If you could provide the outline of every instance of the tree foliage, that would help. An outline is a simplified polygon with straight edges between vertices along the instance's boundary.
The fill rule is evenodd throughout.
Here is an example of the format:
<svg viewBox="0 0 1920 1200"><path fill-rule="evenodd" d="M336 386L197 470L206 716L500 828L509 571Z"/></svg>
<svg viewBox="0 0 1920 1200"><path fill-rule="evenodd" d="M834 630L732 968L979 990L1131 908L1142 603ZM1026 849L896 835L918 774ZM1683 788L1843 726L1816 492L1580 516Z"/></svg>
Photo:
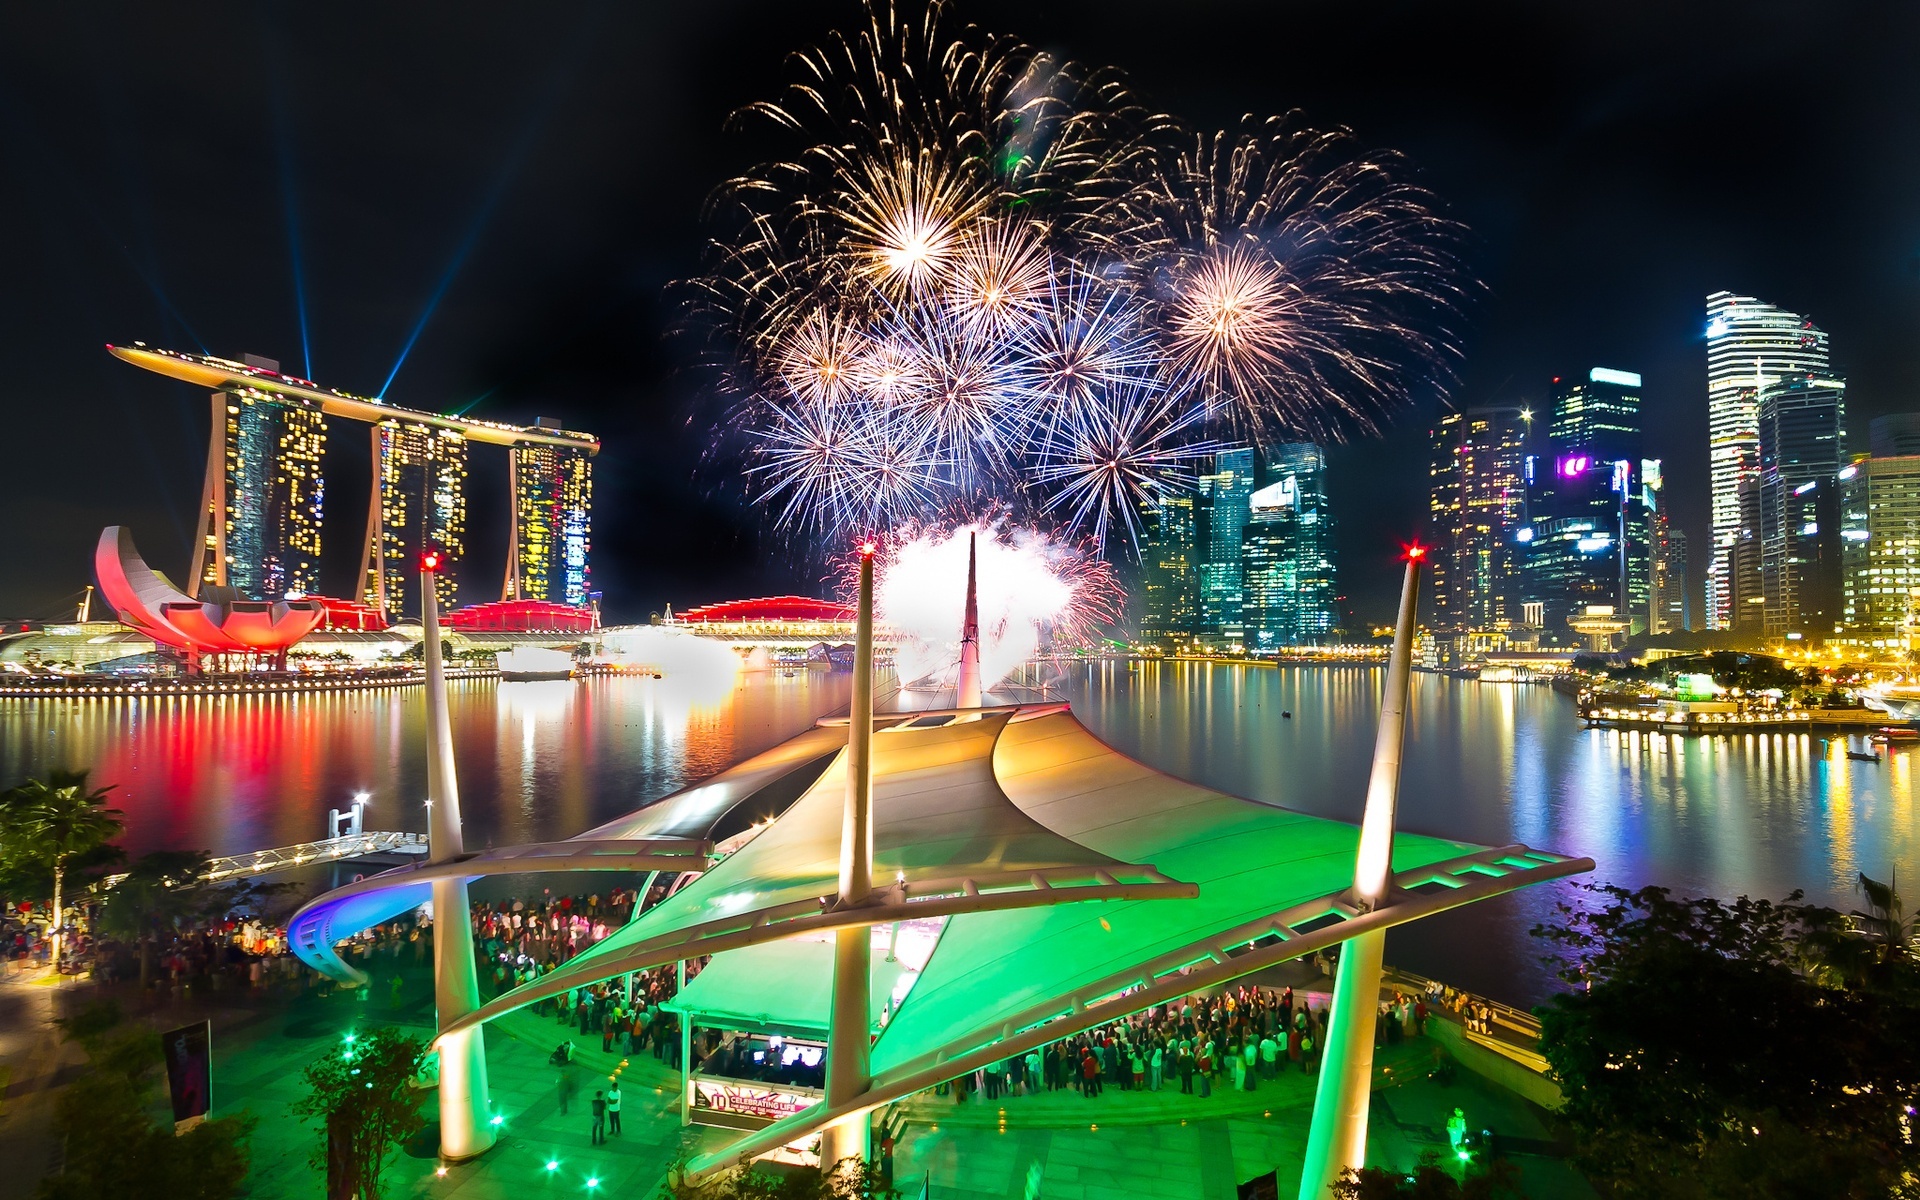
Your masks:
<svg viewBox="0 0 1920 1200"><path fill-rule="evenodd" d="M53 771L44 780L33 778L0 793L0 897L16 901L44 902L62 890L65 875L119 861L124 855L109 843L122 831L121 812L105 805L110 788L88 788L88 772Z"/></svg>
<svg viewBox="0 0 1920 1200"><path fill-rule="evenodd" d="M162 1059L159 1036L149 1028L121 1024L117 1007L108 1002L87 1007L62 1022L66 1035L87 1045L90 1068L61 1095L56 1112L56 1135L65 1140L64 1170L40 1183L37 1200L229 1200L242 1194L249 1165L247 1142L255 1123L248 1115L208 1120L177 1137L171 1122L153 1119Z"/></svg>
<svg viewBox="0 0 1920 1200"><path fill-rule="evenodd" d="M901 1194L883 1181L877 1165L850 1158L841 1160L831 1171L812 1169L777 1169L760 1164L730 1170L696 1184L670 1177L659 1195L659 1200L895 1200Z"/></svg>
<svg viewBox="0 0 1920 1200"><path fill-rule="evenodd" d="M298 1114L322 1119L322 1138L311 1159L314 1167L328 1171L327 1195L378 1200L381 1172L391 1151L424 1127L419 1098L410 1085L427 1052L425 1042L391 1027L381 1027L350 1037L340 1049L306 1068L307 1095L294 1106Z"/></svg>
<svg viewBox="0 0 1920 1200"><path fill-rule="evenodd" d="M1575 1133L1584 1170L1603 1188L1622 1197L1885 1197L1920 1166L1907 1121L1920 1091L1920 1049L1910 1036L1920 1013L1920 971L1908 953L1882 954L1861 921L1789 896L1784 902L1674 898L1666 888L1589 887L1597 907L1558 906L1558 920L1533 931L1560 949L1563 978L1577 987L1537 1011L1543 1026L1541 1048L1568 1099L1563 1114Z"/></svg>

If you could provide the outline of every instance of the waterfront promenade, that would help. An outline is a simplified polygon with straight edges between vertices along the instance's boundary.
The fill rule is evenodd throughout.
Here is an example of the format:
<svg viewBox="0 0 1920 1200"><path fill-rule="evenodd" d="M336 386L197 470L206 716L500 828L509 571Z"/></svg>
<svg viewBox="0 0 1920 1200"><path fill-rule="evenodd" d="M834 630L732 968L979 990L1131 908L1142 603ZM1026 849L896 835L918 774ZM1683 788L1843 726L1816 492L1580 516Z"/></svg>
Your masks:
<svg viewBox="0 0 1920 1200"><path fill-rule="evenodd" d="M911 1196L928 1174L935 1200L991 1200L1028 1194L1063 1200L1141 1200L1173 1196L1231 1200L1237 1183L1277 1166L1286 1192L1304 1149L1313 1078L1295 1070L1243 1094L1223 1086L1208 1097L1108 1089L1091 1101L1072 1091L956 1104L951 1096L920 1095L904 1103L895 1178ZM649 1197L674 1162L725 1145L735 1134L679 1124L676 1074L646 1052L628 1057L622 1073L624 1131L601 1148L590 1145L588 1100L623 1057L600 1052L598 1038L578 1038L571 1101L563 1113L559 1070L547 1064L552 1046L571 1032L551 1018L521 1011L488 1027L488 1061L494 1101L505 1119L499 1144L480 1159L438 1174L431 1129L391 1159L386 1195L487 1200L590 1196ZM322 1181L308 1161L318 1133L289 1110L303 1090L301 1071L355 1029L391 1024L425 1037L431 1029L431 996L425 971L407 967L396 999L387 978L365 992L309 990L298 994L229 991L160 1002L141 1017L158 1030L208 1016L214 1024L216 1116L245 1111L257 1117L250 1191L255 1200L318 1200ZM1476 1126L1494 1128L1534 1196L1590 1195L1555 1150L1538 1110L1460 1070L1449 1085L1429 1079L1436 1043L1416 1037L1380 1055L1368 1160L1405 1167L1445 1143L1444 1122L1454 1105L1464 1106ZM85 981L55 981L43 971L16 971L0 981L8 1034L0 1042L0 1069L13 1066L13 1082L0 1115L0 1150L25 1170L0 1174L0 1200L27 1199L39 1175L58 1163L45 1124L58 1090L85 1068L83 1052L58 1040L49 1018L107 990ZM138 1001L125 986L112 990L131 1009Z"/></svg>

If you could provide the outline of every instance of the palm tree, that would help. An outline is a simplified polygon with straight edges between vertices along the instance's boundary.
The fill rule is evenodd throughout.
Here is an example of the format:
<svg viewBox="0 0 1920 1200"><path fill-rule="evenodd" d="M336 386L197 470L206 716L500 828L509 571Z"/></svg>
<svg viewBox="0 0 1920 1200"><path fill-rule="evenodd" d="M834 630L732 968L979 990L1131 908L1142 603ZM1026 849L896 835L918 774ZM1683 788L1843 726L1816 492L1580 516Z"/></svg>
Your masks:
<svg viewBox="0 0 1920 1200"><path fill-rule="evenodd" d="M1860 873L1859 885L1867 900L1867 912L1856 910L1852 913L1860 930L1874 945L1876 960L1883 963L1904 960L1912 956L1916 933L1915 922L1906 918L1903 902L1897 891L1897 874L1892 882L1880 882Z"/></svg>
<svg viewBox="0 0 1920 1200"><path fill-rule="evenodd" d="M123 830L120 810L105 807L105 797L114 788L87 789L87 772L55 771L45 780L29 779L0 798L0 807L4 807L8 837L15 852L50 869L53 877L52 923L52 961L58 969L62 944L64 875L71 859L97 850Z"/></svg>

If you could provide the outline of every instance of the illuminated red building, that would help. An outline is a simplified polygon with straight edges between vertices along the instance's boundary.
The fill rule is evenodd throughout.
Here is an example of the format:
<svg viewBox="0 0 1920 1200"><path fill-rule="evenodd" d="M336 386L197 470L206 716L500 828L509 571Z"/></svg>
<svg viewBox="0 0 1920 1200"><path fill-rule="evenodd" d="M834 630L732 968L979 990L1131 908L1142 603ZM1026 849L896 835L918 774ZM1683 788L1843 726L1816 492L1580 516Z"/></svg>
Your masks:
<svg viewBox="0 0 1920 1200"><path fill-rule="evenodd" d="M541 600L508 600L468 606L447 613L441 620L442 627L462 632L588 633L598 627L597 612L592 609L575 607Z"/></svg>
<svg viewBox="0 0 1920 1200"><path fill-rule="evenodd" d="M321 624L326 612L320 600L253 601L227 598L216 588L207 600L197 600L180 592L141 559L125 526L105 528L96 547L95 569L102 596L110 604L123 624L185 654L190 670L196 670L206 655L222 659L237 655L247 662L266 660L284 667L286 650Z"/></svg>

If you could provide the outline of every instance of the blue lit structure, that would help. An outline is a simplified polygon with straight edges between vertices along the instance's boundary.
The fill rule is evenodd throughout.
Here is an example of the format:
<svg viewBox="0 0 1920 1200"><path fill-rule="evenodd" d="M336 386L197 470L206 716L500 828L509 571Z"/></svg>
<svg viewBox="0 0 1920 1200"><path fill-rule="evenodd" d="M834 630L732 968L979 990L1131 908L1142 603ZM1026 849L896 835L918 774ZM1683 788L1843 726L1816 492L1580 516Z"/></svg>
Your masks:
<svg viewBox="0 0 1920 1200"><path fill-rule="evenodd" d="M1326 458L1322 448L1312 443L1285 443L1269 449L1266 456L1268 484L1249 496L1250 515L1242 536L1242 621L1247 647L1251 652L1329 641L1339 623L1335 600L1332 518L1325 491Z"/></svg>

